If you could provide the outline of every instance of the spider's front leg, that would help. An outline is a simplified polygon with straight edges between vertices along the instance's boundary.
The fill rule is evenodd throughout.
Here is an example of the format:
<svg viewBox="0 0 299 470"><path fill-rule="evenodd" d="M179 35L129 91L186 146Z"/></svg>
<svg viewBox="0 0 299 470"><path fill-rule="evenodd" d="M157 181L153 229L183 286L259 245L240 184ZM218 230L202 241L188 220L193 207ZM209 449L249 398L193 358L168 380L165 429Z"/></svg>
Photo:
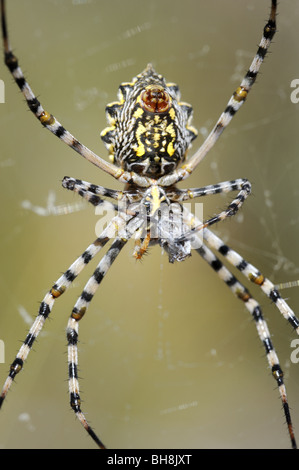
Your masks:
<svg viewBox="0 0 299 470"><path fill-rule="evenodd" d="M52 114L45 110L28 83L19 65L17 57L14 54L10 44L8 33L6 17L6 5L5 0L0 0L1 12L1 25L4 48L4 61L23 95L30 110L44 127L54 134L62 141L86 159L121 182L126 183L131 180L131 174L111 163L106 161L84 145L65 128ZM147 178L139 177L135 178L142 184L147 184Z"/></svg>
<svg viewBox="0 0 299 470"><path fill-rule="evenodd" d="M264 28L262 37L259 44L258 49L250 66L239 86L233 93L227 104L225 109L220 116L213 129L200 147L190 159L182 167L168 175L163 176L158 180L158 184L162 186L170 186L178 182L187 178L194 170L215 144L221 135L243 104L256 80L258 73L270 46L272 40L276 32L276 24L277 0L271 0L271 8L269 18Z"/></svg>

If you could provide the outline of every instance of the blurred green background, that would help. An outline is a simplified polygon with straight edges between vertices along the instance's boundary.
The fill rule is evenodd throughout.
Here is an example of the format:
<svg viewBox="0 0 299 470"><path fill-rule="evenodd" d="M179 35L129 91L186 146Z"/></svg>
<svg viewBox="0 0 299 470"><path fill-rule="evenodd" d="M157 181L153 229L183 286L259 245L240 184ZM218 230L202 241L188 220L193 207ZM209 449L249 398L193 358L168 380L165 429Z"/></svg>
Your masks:
<svg viewBox="0 0 299 470"><path fill-rule="evenodd" d="M132 258L133 244L129 242L108 274L80 326L79 360L83 408L92 425L108 448L289 448L289 441L279 398L252 320L245 308L197 254L182 264L170 265L166 256L157 246L139 263ZM269 10L270 1L172 0L72 0L10 0L8 7L8 24L12 45L29 82L47 110L83 143L105 158L106 152L98 134L106 125L105 104L115 100L118 86L142 71L149 61L169 80L179 84L183 100L193 104L194 124L200 131L193 148L197 148L224 108L232 92L238 85L256 51ZM5 104L0 104L1 252L1 282L0 337L5 343L5 364L0 364L1 381L5 380L9 365L26 334L30 321L37 313L39 302L56 279L95 238L94 228L97 220L92 207L58 216L41 216L21 206L24 201L46 208L49 193L54 191L57 205L75 206L80 201L78 196L62 189L60 180L67 175L117 189L118 183L79 156L41 127L31 113L3 64L0 74L5 83ZM299 279L298 106L290 101L290 82L299 76L299 5L291 0L279 4L278 33L255 86L247 101L215 147L193 175L181 187L196 187L245 176L253 183L253 194L235 218L215 227L216 233L276 283ZM0 447L5 448L95 448L69 409L65 329L71 309L97 262L95 260L56 304L46 327L6 400L0 418ZM296 336L275 307L253 285L251 291L261 303L284 371L295 428L299 429L299 365L290 362L291 341ZM212 197L204 201L204 213L207 218L224 208L229 198ZM299 315L299 289L293 288L281 292Z"/></svg>

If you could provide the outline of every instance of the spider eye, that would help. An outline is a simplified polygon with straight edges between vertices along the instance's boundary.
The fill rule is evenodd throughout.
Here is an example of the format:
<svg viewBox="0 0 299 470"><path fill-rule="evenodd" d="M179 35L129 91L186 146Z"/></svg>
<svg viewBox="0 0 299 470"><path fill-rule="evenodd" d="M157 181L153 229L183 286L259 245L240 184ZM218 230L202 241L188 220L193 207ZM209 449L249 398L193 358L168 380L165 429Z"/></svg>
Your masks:
<svg viewBox="0 0 299 470"><path fill-rule="evenodd" d="M171 105L170 101L170 97L169 95L162 86L154 85L150 85L141 93L140 97L140 101L142 108L149 112L154 113L164 113L168 111Z"/></svg>

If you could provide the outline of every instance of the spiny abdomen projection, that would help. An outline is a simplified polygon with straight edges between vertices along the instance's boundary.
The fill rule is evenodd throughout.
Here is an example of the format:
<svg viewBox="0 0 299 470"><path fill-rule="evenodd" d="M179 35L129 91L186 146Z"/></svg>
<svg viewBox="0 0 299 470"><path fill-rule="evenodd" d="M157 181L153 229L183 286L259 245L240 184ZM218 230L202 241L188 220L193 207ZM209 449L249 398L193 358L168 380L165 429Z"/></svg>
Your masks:
<svg viewBox="0 0 299 470"><path fill-rule="evenodd" d="M106 110L109 126L102 131L101 136L108 150L112 161L126 171L130 171L150 177L155 178L171 173L185 159L187 150L190 146L192 141L197 135L197 131L190 124L192 117L192 107L188 104L179 101L180 97L178 86L174 84L167 84L162 76L156 73L150 63L145 70L130 82L121 84L118 95L119 101L108 104Z"/></svg>

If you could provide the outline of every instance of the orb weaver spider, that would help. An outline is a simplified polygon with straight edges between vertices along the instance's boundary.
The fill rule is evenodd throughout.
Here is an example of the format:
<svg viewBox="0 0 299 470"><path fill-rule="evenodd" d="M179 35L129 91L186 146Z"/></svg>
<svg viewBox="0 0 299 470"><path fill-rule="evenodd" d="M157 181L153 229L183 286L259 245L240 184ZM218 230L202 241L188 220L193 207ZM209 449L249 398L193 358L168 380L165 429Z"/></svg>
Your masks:
<svg viewBox="0 0 299 470"><path fill-rule="evenodd" d="M124 83L120 86L119 101L108 105L106 109L109 125L101 134L110 154L113 163L106 162L80 143L49 113L45 111L26 81L9 44L5 16L5 1L1 0L2 26L6 63L24 96L30 109L44 126L86 159L125 185L124 191L112 190L69 177L64 177L63 186L75 192L95 206L100 207L109 197L116 201L112 208L118 209L118 213L104 232L84 252L56 282L42 301L39 313L12 365L1 395L2 403L16 375L21 369L57 298L68 288L83 269L108 241L115 239L85 287L71 314L67 329L69 360L69 387L71 406L82 425L101 448L105 446L89 425L81 409L77 371L77 357L78 323L85 313L100 283L117 256L130 238L136 235L134 255L138 259L142 258L149 246L158 243L168 254L170 262L185 260L195 250L211 266L218 275L243 302L255 321L259 337L265 348L268 361L279 390L292 444L296 446L281 368L275 351L270 339L270 334L259 305L251 296L249 292L223 264L214 252L219 253L229 263L238 269L248 279L260 287L294 328L299 333L299 321L271 282L209 230L210 226L236 214L250 193L250 183L244 179L228 181L200 188L181 190L175 184L185 179L191 174L215 143L245 100L253 84L275 32L276 1L272 1L271 12L258 51L241 84L234 93L212 131L201 147L185 163L186 153L196 135L196 131L191 125L192 107L180 101L178 86L167 82L150 65L129 83ZM224 211L204 222L195 219L193 215L181 209L183 201L212 194L226 193L237 191L237 195Z"/></svg>

